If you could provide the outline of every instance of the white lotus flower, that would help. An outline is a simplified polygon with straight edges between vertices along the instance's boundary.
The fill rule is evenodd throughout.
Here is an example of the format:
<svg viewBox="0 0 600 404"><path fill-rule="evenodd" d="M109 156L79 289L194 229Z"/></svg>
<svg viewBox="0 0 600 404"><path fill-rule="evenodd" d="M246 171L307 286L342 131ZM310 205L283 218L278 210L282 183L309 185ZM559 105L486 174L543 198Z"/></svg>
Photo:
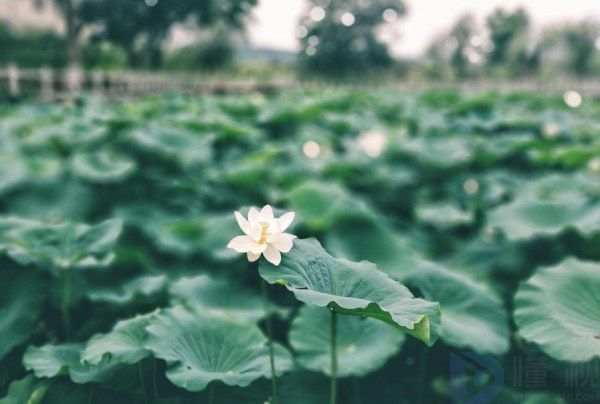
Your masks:
<svg viewBox="0 0 600 404"><path fill-rule="evenodd" d="M295 212L288 212L277 218L274 217L273 211L270 205L265 205L260 212L254 207L250 208L248 215L248 219L244 218L238 211L234 212L235 217L241 229L245 234L240 236L234 237L226 246L240 253L246 253L249 261L254 263L263 253L268 262L278 266L281 261L281 253L286 253L290 251L293 245L293 240L297 236L284 232L294 220Z"/></svg>

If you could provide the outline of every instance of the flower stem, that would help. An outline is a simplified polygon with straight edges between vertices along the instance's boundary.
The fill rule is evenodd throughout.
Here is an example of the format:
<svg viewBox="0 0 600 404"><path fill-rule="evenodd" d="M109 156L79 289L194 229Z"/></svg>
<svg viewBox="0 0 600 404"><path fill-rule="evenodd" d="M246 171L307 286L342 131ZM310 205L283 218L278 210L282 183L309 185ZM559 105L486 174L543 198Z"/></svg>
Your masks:
<svg viewBox="0 0 600 404"><path fill-rule="evenodd" d="M425 346L423 346L419 359L418 377L417 386L417 401L415 402L422 404L424 401L425 386L425 382L427 375L427 370L428 348Z"/></svg>
<svg viewBox="0 0 600 404"><path fill-rule="evenodd" d="M270 314L270 307L267 290L266 283L262 278L260 282L261 288L261 292L265 314L266 324L266 328L268 340L269 355L270 359L271 375L272 393L271 404L277 404L277 386L275 370L274 351L272 323Z"/></svg>
<svg viewBox="0 0 600 404"><path fill-rule="evenodd" d="M145 383L142 369L141 362L138 362L138 369L140 380L141 387L145 404L149 404L147 396Z"/></svg>
<svg viewBox="0 0 600 404"><path fill-rule="evenodd" d="M87 404L91 404L93 402L94 390L94 385L92 384L90 384L90 389L88 397Z"/></svg>
<svg viewBox="0 0 600 404"><path fill-rule="evenodd" d="M361 397L360 386L359 384L360 382L358 378L354 377L353 379L352 377L352 383L354 391L355 401L356 404L361 404L362 402Z"/></svg>
<svg viewBox="0 0 600 404"><path fill-rule="evenodd" d="M63 332L65 339L69 339L71 326L70 321L69 309L71 296L71 279L70 272L69 268L62 268L60 271L61 282L62 286L61 307L61 317L63 328Z"/></svg>
<svg viewBox="0 0 600 404"><path fill-rule="evenodd" d="M337 396L337 347L336 343L337 337L337 313L333 310L331 310L330 335L330 342L331 364L331 379L330 390L330 404L336 404Z"/></svg>
<svg viewBox="0 0 600 404"><path fill-rule="evenodd" d="M158 403L158 398L157 377L157 362L156 358L153 358L152 381L153 385L154 403Z"/></svg>
<svg viewBox="0 0 600 404"><path fill-rule="evenodd" d="M214 404L215 391L215 387L214 383L210 383L208 387L208 396L209 394L208 400L208 404Z"/></svg>

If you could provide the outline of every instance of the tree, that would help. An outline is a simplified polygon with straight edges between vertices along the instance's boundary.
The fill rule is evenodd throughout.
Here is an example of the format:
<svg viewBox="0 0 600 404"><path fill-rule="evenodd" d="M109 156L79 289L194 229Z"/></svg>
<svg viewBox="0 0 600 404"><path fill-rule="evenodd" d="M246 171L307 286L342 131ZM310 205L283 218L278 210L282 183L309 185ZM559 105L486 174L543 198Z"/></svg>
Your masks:
<svg viewBox="0 0 600 404"><path fill-rule="evenodd" d="M471 40L477 31L477 26L473 15L466 14L460 17L448 33L435 40L429 47L427 54L429 59L433 61L439 71L443 71L442 65L449 65L457 78L464 78L470 75L470 64L476 61L474 58L480 58L479 51L472 46Z"/></svg>
<svg viewBox="0 0 600 404"><path fill-rule="evenodd" d="M78 16L80 9L83 0L52 0L56 7L57 11L61 14L65 24L66 37L67 43L67 55L68 65L71 67L78 65L80 62L80 57L79 38L82 26L81 22ZM35 0L35 6L39 8L45 6L45 0Z"/></svg>
<svg viewBox="0 0 600 404"><path fill-rule="evenodd" d="M507 64L510 58L516 56L515 53L521 52L523 49L514 49L513 45L526 34L529 26L529 18L525 10L520 8L511 13L498 7L487 19L486 24L493 47L489 53L487 59L487 63L491 66L497 66Z"/></svg>
<svg viewBox="0 0 600 404"><path fill-rule="evenodd" d="M563 39L569 56L568 58L567 67L569 70L577 75L584 75L589 74L592 69L592 62L595 51L595 43L600 34L600 28L598 24L590 21L586 21L581 23L567 25L562 32Z"/></svg>
<svg viewBox="0 0 600 404"><path fill-rule="evenodd" d="M322 1L317 0L309 3L306 16L302 19L299 31L301 50L301 62L306 69L326 74L341 74L366 70L389 65L392 61L387 45L380 40L377 35L377 30L387 23L392 22L405 13L406 9L400 0L372 0Z"/></svg>
<svg viewBox="0 0 600 404"><path fill-rule="evenodd" d="M470 48L470 41L476 29L475 21L472 15L465 15L459 19L450 32L450 38L453 39L452 44L455 44L454 49L451 56L450 63L454 70L456 75L460 78L468 77L468 69L469 63L468 56Z"/></svg>
<svg viewBox="0 0 600 404"><path fill-rule="evenodd" d="M175 1L155 0L82 0L84 3L81 9L82 19L87 23L100 25L100 29L96 36L101 39L110 41L125 49L133 66L139 66L146 60L148 65L155 68L161 66L163 57L162 46L172 26L180 22L189 21L200 26L206 26L219 21L234 27L243 27L244 18L253 6L257 5L257 0L179 0Z"/></svg>

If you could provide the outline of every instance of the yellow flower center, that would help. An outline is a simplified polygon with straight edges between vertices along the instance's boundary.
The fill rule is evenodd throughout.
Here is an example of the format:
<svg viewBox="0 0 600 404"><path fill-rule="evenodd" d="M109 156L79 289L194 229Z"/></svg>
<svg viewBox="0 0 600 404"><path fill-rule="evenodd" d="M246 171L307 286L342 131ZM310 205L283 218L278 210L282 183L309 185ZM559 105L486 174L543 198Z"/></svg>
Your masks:
<svg viewBox="0 0 600 404"><path fill-rule="evenodd" d="M258 244L262 244L260 245L266 244L267 238L270 234L268 230L269 230L269 224L266 222L261 222L260 224L262 228L261 231L260 237L258 241Z"/></svg>

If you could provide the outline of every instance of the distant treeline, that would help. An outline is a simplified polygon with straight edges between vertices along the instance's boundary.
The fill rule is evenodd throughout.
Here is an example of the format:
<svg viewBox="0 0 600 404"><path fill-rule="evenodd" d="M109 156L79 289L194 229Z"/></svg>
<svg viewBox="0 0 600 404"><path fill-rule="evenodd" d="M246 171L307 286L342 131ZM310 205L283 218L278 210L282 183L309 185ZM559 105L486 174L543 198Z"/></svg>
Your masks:
<svg viewBox="0 0 600 404"><path fill-rule="evenodd" d="M450 30L435 38L424 57L418 60L397 60L390 55L389 46L395 41L403 41L393 33L402 23L401 18L409 12L401 0L349 0L342 2L314 0L307 3L306 11L297 28L300 50L296 58L278 58L277 62L286 65L289 72L323 75L336 78L359 74L391 74L398 77L413 76L446 80L456 78L507 78L535 76L600 76L600 22L591 20L570 22L545 28L539 32L533 32L530 17L524 9L508 10L499 7L482 21L478 21L471 15L463 15ZM25 68L45 66L56 68L77 64L87 69L158 69L192 71L216 70L237 64L249 65L251 61L270 62L274 60L247 59L253 52L245 52L245 57L235 58L236 50L243 44L243 29L257 0L230 0L225 8L215 0L207 0L200 6L193 0L179 0L175 8L172 2L115 0L46 0L42 5L52 4L64 19L68 30L64 36L52 31L14 30L7 24L0 23L0 66L12 64ZM191 44L179 49L167 49L165 43L173 27L179 24L188 27L197 34Z"/></svg>

